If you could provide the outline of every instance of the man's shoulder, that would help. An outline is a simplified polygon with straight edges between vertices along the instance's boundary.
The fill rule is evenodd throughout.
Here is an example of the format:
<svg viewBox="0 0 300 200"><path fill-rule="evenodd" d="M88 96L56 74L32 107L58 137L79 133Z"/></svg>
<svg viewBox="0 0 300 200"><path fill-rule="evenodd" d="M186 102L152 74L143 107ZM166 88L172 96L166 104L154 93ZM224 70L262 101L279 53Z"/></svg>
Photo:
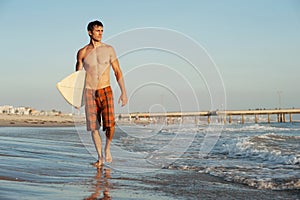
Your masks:
<svg viewBox="0 0 300 200"><path fill-rule="evenodd" d="M88 53L90 50L91 50L89 45L86 45L77 51L79 52L77 53L80 58L83 59L84 59L84 58Z"/></svg>
<svg viewBox="0 0 300 200"><path fill-rule="evenodd" d="M106 47L110 49L114 49L113 46L106 43L102 43L103 46Z"/></svg>

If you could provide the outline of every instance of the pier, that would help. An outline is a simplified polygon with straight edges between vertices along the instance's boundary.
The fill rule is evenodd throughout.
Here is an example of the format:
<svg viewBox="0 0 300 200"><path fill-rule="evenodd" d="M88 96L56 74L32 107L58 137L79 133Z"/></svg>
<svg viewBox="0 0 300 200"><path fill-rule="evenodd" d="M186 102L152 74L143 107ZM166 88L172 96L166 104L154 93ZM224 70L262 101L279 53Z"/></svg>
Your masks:
<svg viewBox="0 0 300 200"><path fill-rule="evenodd" d="M271 115L276 115L278 124L279 123L283 123L287 122L286 117L287 114L289 117L289 122L293 122L293 117L291 117L295 114L300 114L300 109L276 109L272 110L240 110L222 111L218 111L217 114L221 116L224 116L224 120L226 120L227 117L230 124L232 121L232 116L241 116L241 123L245 123L245 116L254 116L254 120L257 124L259 120L259 116L267 116L267 122L270 123L271 121Z"/></svg>
<svg viewBox="0 0 300 200"><path fill-rule="evenodd" d="M266 116L266 122L271 123L271 116L276 116L276 120L278 123L293 122L293 115L300 114L300 109L272 109L270 110L237 110L215 111L210 111L188 112L177 112L155 113L139 113L119 114L115 116L120 120L132 122L143 122L145 123L153 121L159 121L164 120L176 122L183 122L185 118L194 118L196 124L199 121L200 117L205 117L208 124L212 122L213 116L218 122L227 123L233 123L233 116L240 119L234 119L243 124L246 122L246 115L247 117L251 116L254 117L254 122L258 123L261 116ZM288 121L287 119L286 115L288 117Z"/></svg>

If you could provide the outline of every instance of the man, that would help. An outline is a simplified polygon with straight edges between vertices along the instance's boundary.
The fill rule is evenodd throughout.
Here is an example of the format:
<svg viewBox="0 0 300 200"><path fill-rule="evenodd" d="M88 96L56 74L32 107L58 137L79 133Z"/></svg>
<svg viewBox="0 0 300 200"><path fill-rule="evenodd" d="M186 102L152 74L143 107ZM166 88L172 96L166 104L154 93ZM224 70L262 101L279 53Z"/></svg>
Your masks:
<svg viewBox="0 0 300 200"><path fill-rule="evenodd" d="M98 160L93 166L100 167L103 165L104 159L102 152L102 140L99 131L102 117L103 131L106 131L105 160L107 162L112 162L112 158L110 150L110 146L114 133L115 127L113 94L110 85L110 68L112 68L121 91L121 95L118 102L125 106L128 100L127 97L123 78L119 63L114 50L112 46L106 44L101 42L103 31L103 24L99 21L94 21L89 23L87 28L90 41L86 46L79 50L77 54L76 71L80 70L84 68L86 71L86 79L84 96L87 127L87 131L91 131L92 137L98 156Z"/></svg>

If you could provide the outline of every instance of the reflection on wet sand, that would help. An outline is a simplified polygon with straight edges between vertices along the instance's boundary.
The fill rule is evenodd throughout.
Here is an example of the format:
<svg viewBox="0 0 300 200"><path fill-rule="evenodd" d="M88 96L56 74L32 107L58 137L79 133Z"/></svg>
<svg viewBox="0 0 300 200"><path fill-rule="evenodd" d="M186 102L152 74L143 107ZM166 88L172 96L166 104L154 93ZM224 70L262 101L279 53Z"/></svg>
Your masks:
<svg viewBox="0 0 300 200"><path fill-rule="evenodd" d="M97 172L92 182L93 182L91 190L94 192L88 197L84 198L84 200L110 200L111 198L111 196L109 196L109 190L111 187L109 180L111 178L110 171L111 173L111 169L102 167L101 168L97 168ZM103 197L98 197L100 196L102 191L103 191Z"/></svg>

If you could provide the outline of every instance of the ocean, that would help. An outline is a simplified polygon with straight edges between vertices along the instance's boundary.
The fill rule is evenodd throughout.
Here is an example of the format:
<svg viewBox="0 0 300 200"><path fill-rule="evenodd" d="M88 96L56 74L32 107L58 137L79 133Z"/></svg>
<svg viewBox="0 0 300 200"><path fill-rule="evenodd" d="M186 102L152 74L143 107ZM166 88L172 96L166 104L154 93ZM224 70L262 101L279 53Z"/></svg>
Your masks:
<svg viewBox="0 0 300 200"><path fill-rule="evenodd" d="M113 162L107 164L101 169L96 169L90 164L96 160L96 154L90 136L83 127L36 128L28 127L0 127L0 199L117 199L300 199L300 123L281 123L211 124L189 124L156 124L142 125L134 124L117 126L112 148Z"/></svg>
<svg viewBox="0 0 300 200"><path fill-rule="evenodd" d="M283 124L250 124L225 126L217 142L211 151L206 157L199 159L196 153L199 148L198 144L204 139L199 133L189 149L185 152L183 156L172 164L170 168L189 170L195 170L199 172L208 174L219 177L227 181L245 184L258 189L287 190L300 189L300 123L287 123Z"/></svg>

